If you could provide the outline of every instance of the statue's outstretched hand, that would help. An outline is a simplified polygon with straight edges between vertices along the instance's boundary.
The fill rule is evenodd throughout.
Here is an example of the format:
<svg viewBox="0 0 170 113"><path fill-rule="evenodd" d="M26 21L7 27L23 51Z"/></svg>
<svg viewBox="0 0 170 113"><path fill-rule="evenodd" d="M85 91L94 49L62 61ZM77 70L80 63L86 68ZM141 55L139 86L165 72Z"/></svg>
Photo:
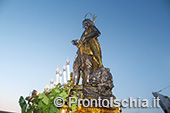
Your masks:
<svg viewBox="0 0 170 113"><path fill-rule="evenodd" d="M84 42L86 38L85 36L81 38L82 42Z"/></svg>
<svg viewBox="0 0 170 113"><path fill-rule="evenodd" d="M77 46L78 44L78 40L80 39L75 39L77 40L73 40L71 41L73 45Z"/></svg>

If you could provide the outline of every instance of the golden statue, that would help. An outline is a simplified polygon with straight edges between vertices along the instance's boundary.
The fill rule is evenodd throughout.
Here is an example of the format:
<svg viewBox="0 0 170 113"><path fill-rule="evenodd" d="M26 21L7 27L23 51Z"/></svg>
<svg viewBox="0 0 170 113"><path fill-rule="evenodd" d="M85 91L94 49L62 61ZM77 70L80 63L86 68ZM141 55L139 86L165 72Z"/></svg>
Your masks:
<svg viewBox="0 0 170 113"><path fill-rule="evenodd" d="M76 94L78 98L85 99L98 99L99 97L102 99L109 99L112 97L113 101L116 97L112 94L112 88L114 87L113 82L113 78L109 68L107 68L103 67L102 60L101 50L99 42L97 38L101 35L100 31L98 30L94 24L94 21L96 17L97 16L87 13L84 18L83 23L82 21L83 27L84 28L85 28L84 32L82 34L80 39L72 40L72 44L76 46L77 46L78 50L77 49L75 60L73 66L73 81L74 87L70 92L69 96L71 97ZM119 107L118 108L112 107L113 108L93 107L85 107L81 107L76 109L75 113L120 113L120 111L121 111ZM81 74L83 80L82 85L78 85L80 77ZM92 16L93 20L92 22L90 19L86 19L86 17L89 14Z"/></svg>
<svg viewBox="0 0 170 113"><path fill-rule="evenodd" d="M82 35L80 39L72 40L73 45L76 45L78 48L76 56L73 67L74 72L74 76L73 81L76 86L79 82L80 74L80 70L82 73L83 83L89 80L89 76L92 72L101 67L103 67L102 62L102 58L100 46L99 42L97 38L98 37L99 37L101 33L100 32L96 27L94 24L94 19L95 21L96 16L89 13L87 13L85 16L84 20L82 24L83 24L83 28L85 28L85 30ZM91 19L86 19L86 16L89 14L93 17L93 21L89 20Z"/></svg>

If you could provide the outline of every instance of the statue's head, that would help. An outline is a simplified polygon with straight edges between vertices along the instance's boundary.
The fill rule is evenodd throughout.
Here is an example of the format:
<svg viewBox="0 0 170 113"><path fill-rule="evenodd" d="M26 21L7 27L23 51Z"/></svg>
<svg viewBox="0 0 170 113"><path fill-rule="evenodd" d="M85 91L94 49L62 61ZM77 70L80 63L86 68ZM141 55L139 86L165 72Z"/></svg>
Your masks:
<svg viewBox="0 0 170 113"><path fill-rule="evenodd" d="M93 25L94 25L94 21L96 17L96 16L91 14L91 13L87 13L84 18L83 24L83 28L87 29L88 28ZM86 16L89 14L92 16L93 20L92 22L90 19L86 19Z"/></svg>
<svg viewBox="0 0 170 113"><path fill-rule="evenodd" d="M93 22L89 19L85 19L82 24L83 24L83 28L87 29L88 28L93 25Z"/></svg>

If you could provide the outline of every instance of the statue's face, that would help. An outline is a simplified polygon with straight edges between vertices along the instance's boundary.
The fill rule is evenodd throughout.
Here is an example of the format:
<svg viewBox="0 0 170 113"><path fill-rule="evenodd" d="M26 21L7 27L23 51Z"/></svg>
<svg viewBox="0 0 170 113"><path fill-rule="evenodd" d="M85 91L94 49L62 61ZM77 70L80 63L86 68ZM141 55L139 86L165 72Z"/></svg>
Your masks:
<svg viewBox="0 0 170 113"><path fill-rule="evenodd" d="M92 25L92 24L91 20L87 19L86 18L83 22L83 28L87 29L88 28Z"/></svg>

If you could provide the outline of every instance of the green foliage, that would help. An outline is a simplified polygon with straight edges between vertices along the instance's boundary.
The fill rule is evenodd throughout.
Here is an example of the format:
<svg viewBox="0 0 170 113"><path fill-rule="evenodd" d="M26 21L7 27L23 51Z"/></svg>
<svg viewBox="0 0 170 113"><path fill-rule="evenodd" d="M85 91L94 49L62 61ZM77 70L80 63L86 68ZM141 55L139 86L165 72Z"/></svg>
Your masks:
<svg viewBox="0 0 170 113"><path fill-rule="evenodd" d="M19 103L21 107L21 111L24 113L26 109L27 105L25 100L24 99L22 95L19 99Z"/></svg>
<svg viewBox="0 0 170 113"><path fill-rule="evenodd" d="M65 101L67 96L68 98L68 95L63 88L56 87L54 88L49 91L45 91L42 93L38 95L40 96L35 96L27 97L25 100L22 95L19 100L19 104L21 108L21 112L24 113L33 113L31 112L36 113L59 113L60 111L58 107L54 106L53 102L56 97L62 97Z"/></svg>
<svg viewBox="0 0 170 113"><path fill-rule="evenodd" d="M60 109L55 106L54 103L54 99L57 97L62 97L65 101L66 102L65 105L67 104L67 99L69 91L72 89L72 85L71 87L64 87L59 84L55 87L56 88L51 89L48 91L43 91L45 92L38 94L40 95L35 95L29 96L24 99L24 98L22 95L19 99L19 104L21 108L21 112L24 113L60 113ZM76 109L77 104L73 104L71 108L72 108L74 112Z"/></svg>
<svg viewBox="0 0 170 113"><path fill-rule="evenodd" d="M72 113L74 113L77 107L77 103L78 105L77 101L76 103L73 103L71 107L72 111ZM71 102L75 102L74 98L73 100L72 98ZM75 95L72 97L76 97L77 98Z"/></svg>
<svg viewBox="0 0 170 113"><path fill-rule="evenodd" d="M48 105L49 101L49 98L43 93L39 95L38 99L41 99L44 104L47 105Z"/></svg>

